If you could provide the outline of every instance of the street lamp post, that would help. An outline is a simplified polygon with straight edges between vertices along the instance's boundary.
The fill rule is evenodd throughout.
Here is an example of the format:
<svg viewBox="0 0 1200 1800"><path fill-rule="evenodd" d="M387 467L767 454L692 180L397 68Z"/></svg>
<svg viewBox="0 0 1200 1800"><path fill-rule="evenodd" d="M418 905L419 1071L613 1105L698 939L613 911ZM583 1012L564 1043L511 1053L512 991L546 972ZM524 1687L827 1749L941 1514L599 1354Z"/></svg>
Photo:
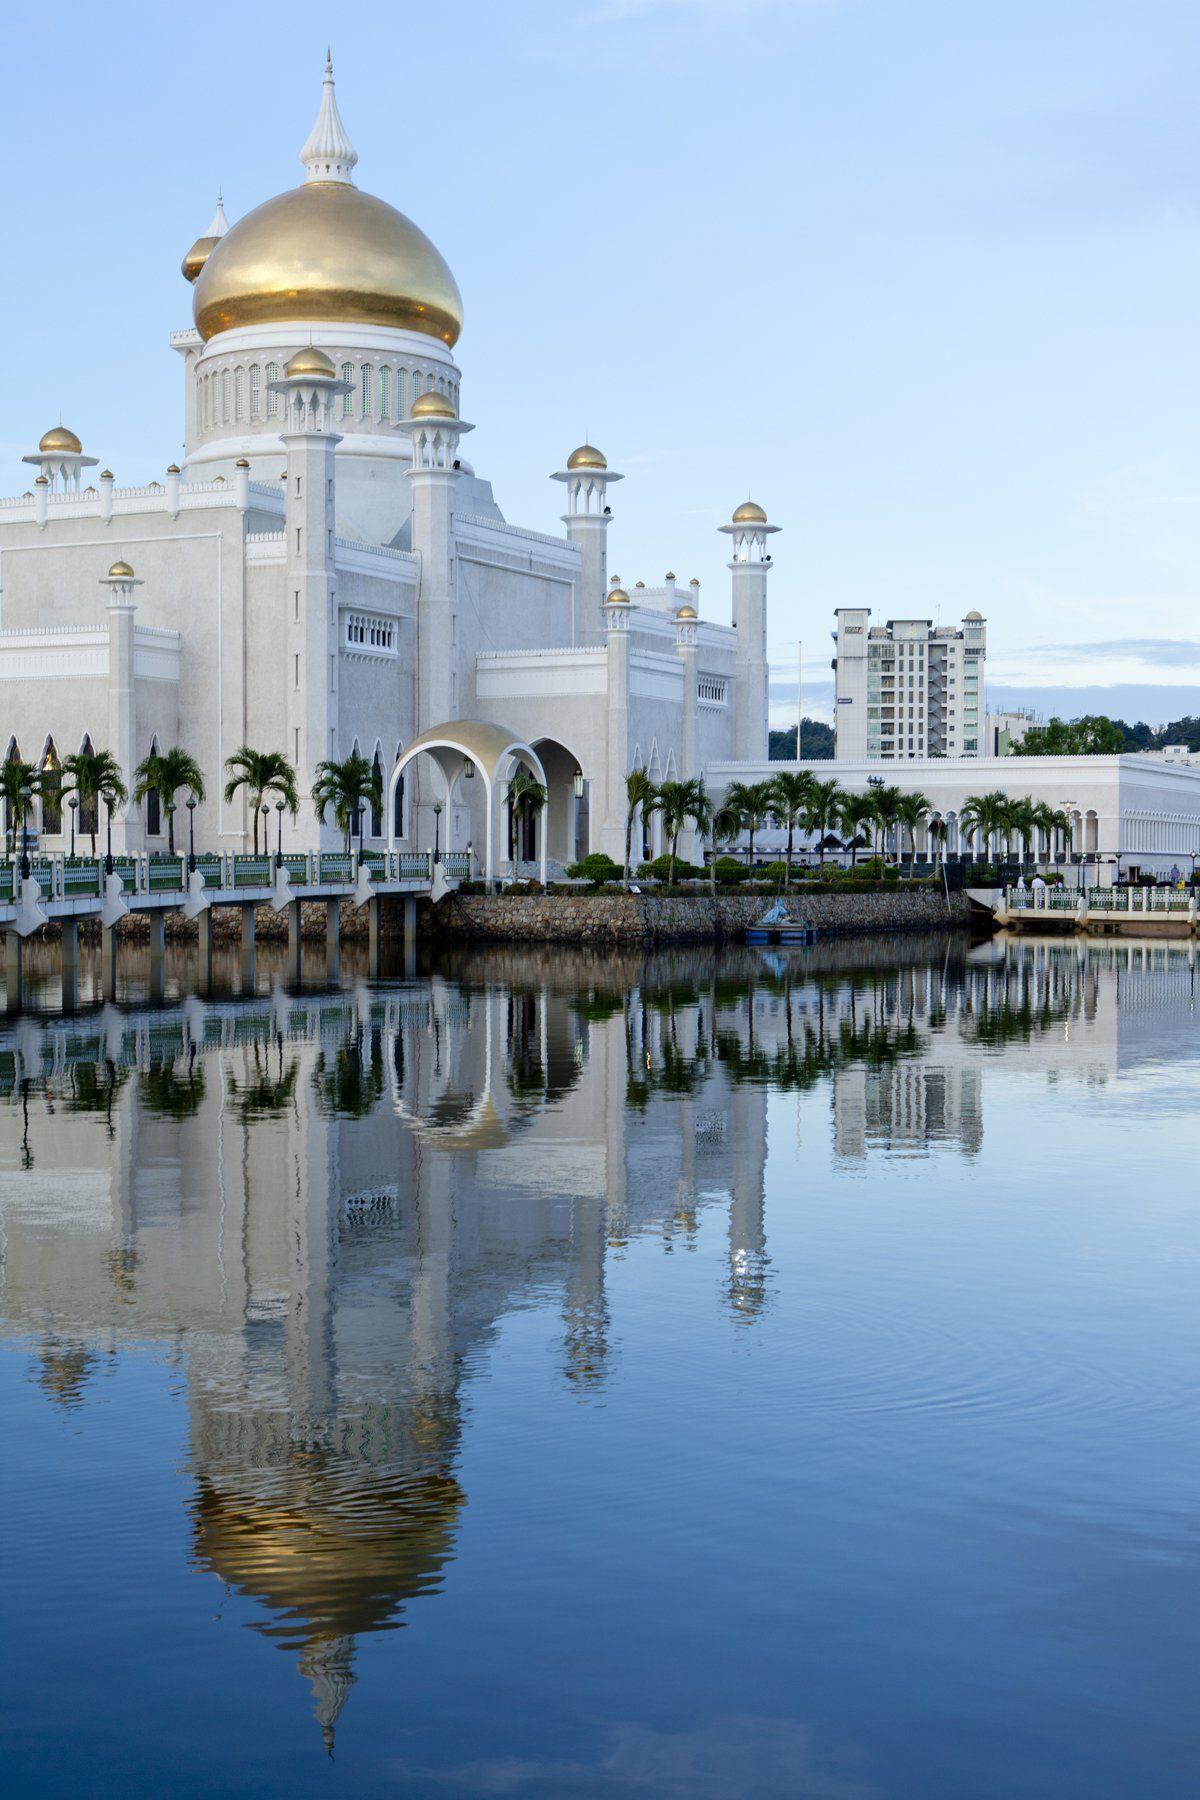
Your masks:
<svg viewBox="0 0 1200 1800"><path fill-rule="evenodd" d="M264 801L261 807L261 811L263 819L263 835L264 841L263 846L264 854L269 857L269 821L270 803Z"/></svg>
<svg viewBox="0 0 1200 1800"><path fill-rule="evenodd" d="M106 875L110 875L113 871L112 840L112 830L114 798L110 791L103 796L106 807L107 823L105 869Z"/></svg>
<svg viewBox="0 0 1200 1800"><path fill-rule="evenodd" d="M284 801L280 799L275 803L277 815L277 838L276 869L282 867L282 823L284 808Z"/></svg>
<svg viewBox="0 0 1200 1800"><path fill-rule="evenodd" d="M71 827L71 843L70 854L72 861L75 857L76 843L76 818L79 802L77 794L72 793L67 803L70 809Z"/></svg>
<svg viewBox="0 0 1200 1800"><path fill-rule="evenodd" d="M189 814L189 840L188 869L190 875L196 867L194 845L194 821L197 802L195 795L191 793L186 803Z"/></svg>
<svg viewBox="0 0 1200 1800"><path fill-rule="evenodd" d="M433 810L435 821L435 839L433 863L436 868L440 861L440 819L442 811L441 803L434 803Z"/></svg>
<svg viewBox="0 0 1200 1800"><path fill-rule="evenodd" d="M28 853L28 813L29 803L32 796L32 789L27 782L21 786L19 792L21 804L22 832L22 848L21 869L22 879L28 879L30 872L30 861Z"/></svg>

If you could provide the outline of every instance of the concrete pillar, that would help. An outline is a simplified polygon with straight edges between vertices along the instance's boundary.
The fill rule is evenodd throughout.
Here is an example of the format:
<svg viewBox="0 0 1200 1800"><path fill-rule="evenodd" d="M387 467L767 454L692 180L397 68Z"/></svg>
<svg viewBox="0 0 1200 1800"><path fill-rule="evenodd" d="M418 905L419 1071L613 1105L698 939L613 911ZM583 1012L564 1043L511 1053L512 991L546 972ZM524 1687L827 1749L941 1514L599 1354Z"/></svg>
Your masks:
<svg viewBox="0 0 1200 1800"><path fill-rule="evenodd" d="M19 1012L23 997L23 941L15 930L9 928L5 933L5 958L6 1010L11 1013Z"/></svg>
<svg viewBox="0 0 1200 1800"><path fill-rule="evenodd" d="M291 982L299 984L301 977L301 902L297 900L288 904L287 911L287 977Z"/></svg>
<svg viewBox="0 0 1200 1800"><path fill-rule="evenodd" d="M213 970L213 911L211 906L198 916L197 923L198 930L197 951L197 983L203 993L211 989Z"/></svg>
<svg viewBox="0 0 1200 1800"><path fill-rule="evenodd" d="M332 984L340 979L340 900L334 897L326 900L326 929L325 933L327 978Z"/></svg>
<svg viewBox="0 0 1200 1800"><path fill-rule="evenodd" d="M62 919L60 930L60 961L62 996L63 1011L73 1011L78 1003L78 923L74 917Z"/></svg>
<svg viewBox="0 0 1200 1800"><path fill-rule="evenodd" d="M101 985L105 1000L111 1001L115 998L116 986L117 936L115 927L103 926L101 936Z"/></svg>

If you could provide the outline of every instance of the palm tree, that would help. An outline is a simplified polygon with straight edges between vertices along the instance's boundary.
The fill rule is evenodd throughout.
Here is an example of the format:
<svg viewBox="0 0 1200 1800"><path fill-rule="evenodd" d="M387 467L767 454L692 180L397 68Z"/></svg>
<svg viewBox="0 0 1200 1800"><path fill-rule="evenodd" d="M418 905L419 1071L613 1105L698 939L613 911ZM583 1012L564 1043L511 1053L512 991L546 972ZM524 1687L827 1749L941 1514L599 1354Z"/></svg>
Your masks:
<svg viewBox="0 0 1200 1800"><path fill-rule="evenodd" d="M902 792L895 808L895 818L902 831L907 831L910 851L915 862L915 841L916 831L922 820L931 811L929 799L920 791ZM903 841L899 847L903 851Z"/></svg>
<svg viewBox="0 0 1200 1800"><path fill-rule="evenodd" d="M1055 835L1066 816L1057 812L1048 802L1040 801L1032 806L1032 827L1035 833L1040 833L1045 838L1047 860L1053 859L1055 854ZM1035 837L1034 848L1035 860L1040 860L1039 848Z"/></svg>
<svg viewBox="0 0 1200 1800"><path fill-rule="evenodd" d="M940 863L944 860L946 843L948 836L948 827L946 822L943 818L937 817L930 820L926 830L929 841L938 849L934 859L935 863Z"/></svg>
<svg viewBox="0 0 1200 1800"><path fill-rule="evenodd" d="M882 862L886 853L886 835L889 828L900 823L900 809L905 797L903 789L893 784L877 787L874 791L874 798L878 831L878 853Z"/></svg>
<svg viewBox="0 0 1200 1800"><path fill-rule="evenodd" d="M740 828L740 817L723 801L718 805L705 793L707 816L696 816L697 829L707 836L709 851L709 873L711 894L716 895L716 868L718 844L734 838Z"/></svg>
<svg viewBox="0 0 1200 1800"><path fill-rule="evenodd" d="M878 810L873 792L868 791L842 794L838 810L838 819L843 835L850 840L852 867L856 867L859 834L862 827L871 828L878 818Z"/></svg>
<svg viewBox="0 0 1200 1800"><path fill-rule="evenodd" d="M18 759L5 761L0 767L0 793L5 801L6 843L10 852L16 850L16 834L23 826L27 802L22 793L23 788L35 793L39 786L39 772L35 766Z"/></svg>
<svg viewBox="0 0 1200 1800"><path fill-rule="evenodd" d="M825 838L840 821L843 792L835 779L822 781L814 778L809 799L805 807L804 822L806 830L819 833L819 865L823 867L826 851Z"/></svg>
<svg viewBox="0 0 1200 1800"><path fill-rule="evenodd" d="M668 885L673 884L679 837L685 825L691 820L701 831L707 828L711 804L700 780L690 779L685 781L667 780L658 789L658 802L668 836L669 852Z"/></svg>
<svg viewBox="0 0 1200 1800"><path fill-rule="evenodd" d="M773 783L768 780L751 784L740 782L731 783L725 794L725 808L738 819L740 828L748 832L747 868L752 870L754 859L754 844L756 833L774 816Z"/></svg>
<svg viewBox="0 0 1200 1800"><path fill-rule="evenodd" d="M326 759L318 763L311 793L318 822L324 823L327 810L332 810L335 824L343 831L347 855L351 846L351 833L365 807L379 808L382 803L381 781L378 771L359 751L354 750L343 760Z"/></svg>
<svg viewBox="0 0 1200 1800"><path fill-rule="evenodd" d="M993 839L1003 828L1009 804L1008 796L1002 790L993 790L983 794L968 796L960 812L960 826L982 838L984 859L990 858Z"/></svg>
<svg viewBox="0 0 1200 1800"><path fill-rule="evenodd" d="M96 853L96 840L99 804L103 802L110 812L127 801L129 796L119 765L111 752L86 749L64 758L62 776L70 779L79 797L82 817L88 819L93 857Z"/></svg>
<svg viewBox="0 0 1200 1800"><path fill-rule="evenodd" d="M195 759L183 748L176 746L162 753L152 750L135 771L134 801L139 802L152 792L157 794L167 813L169 854L175 854L174 825L174 795L183 787L198 803L205 799L205 786L202 773Z"/></svg>
<svg viewBox="0 0 1200 1800"><path fill-rule="evenodd" d="M644 817L658 808L658 790L644 766L638 766L626 774L627 813L625 833L624 886L628 889L630 882L633 831L637 814L640 808Z"/></svg>
<svg viewBox="0 0 1200 1800"><path fill-rule="evenodd" d="M225 767L229 777L224 790L224 801L231 804L239 789L246 788L251 803L254 821L253 828L254 853L259 854L259 814L264 796L268 792L275 792L293 817L298 813L299 799L294 768L282 752L260 752L245 744L226 759Z"/></svg>
<svg viewBox="0 0 1200 1800"><path fill-rule="evenodd" d="M1023 858L1029 853L1037 823L1036 807L1029 795L1009 801L1004 818L1004 826L1006 837L1006 852L1011 858L1011 836L1014 832L1023 840Z"/></svg>
<svg viewBox="0 0 1200 1800"><path fill-rule="evenodd" d="M779 823L786 826L787 837L784 886L790 886L795 829L806 816L816 779L808 772L781 771L772 781L774 813Z"/></svg>
<svg viewBox="0 0 1200 1800"><path fill-rule="evenodd" d="M545 785L523 764L516 772L508 786L508 798L510 813L510 859L516 861L512 839L515 835L515 827L522 821L527 823L532 815L540 813L547 803L547 791Z"/></svg>

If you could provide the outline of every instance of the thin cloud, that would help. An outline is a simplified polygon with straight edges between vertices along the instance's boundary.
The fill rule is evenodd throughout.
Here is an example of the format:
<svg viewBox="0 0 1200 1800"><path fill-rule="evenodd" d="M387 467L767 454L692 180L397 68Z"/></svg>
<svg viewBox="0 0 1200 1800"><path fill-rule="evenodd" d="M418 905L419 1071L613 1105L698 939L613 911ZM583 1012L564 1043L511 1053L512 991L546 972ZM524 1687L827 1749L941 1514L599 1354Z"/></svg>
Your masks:
<svg viewBox="0 0 1200 1800"><path fill-rule="evenodd" d="M1033 645L997 654L992 665L1030 661L1081 663L1086 660L1107 661L1128 661L1176 669L1200 666L1200 640L1153 638L1128 638L1070 643Z"/></svg>

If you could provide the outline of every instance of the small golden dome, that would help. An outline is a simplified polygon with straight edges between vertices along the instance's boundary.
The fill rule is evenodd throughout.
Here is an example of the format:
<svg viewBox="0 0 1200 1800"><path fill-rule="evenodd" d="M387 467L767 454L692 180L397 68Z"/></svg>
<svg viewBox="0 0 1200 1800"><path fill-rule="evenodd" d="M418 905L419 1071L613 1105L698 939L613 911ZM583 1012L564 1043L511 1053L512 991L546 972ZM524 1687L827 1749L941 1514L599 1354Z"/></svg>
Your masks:
<svg viewBox="0 0 1200 1800"><path fill-rule="evenodd" d="M665 577L665 581L670 582L674 582L676 578L674 571L668 571Z"/></svg>
<svg viewBox="0 0 1200 1800"><path fill-rule="evenodd" d="M103 469L100 478L102 480L111 481L115 479L113 472L109 469Z"/></svg>
<svg viewBox="0 0 1200 1800"><path fill-rule="evenodd" d="M630 605L629 593L617 585L608 593L606 604L611 605Z"/></svg>
<svg viewBox="0 0 1200 1800"><path fill-rule="evenodd" d="M414 399L410 412L413 418L447 418L452 419L457 416L452 404L446 395L436 390L430 390Z"/></svg>
<svg viewBox="0 0 1200 1800"><path fill-rule="evenodd" d="M695 620L698 616L696 609L688 604L684 604L677 611L675 616L677 620Z"/></svg>
<svg viewBox="0 0 1200 1800"><path fill-rule="evenodd" d="M700 583L698 578L691 578L689 585L693 588L699 588Z"/></svg>
<svg viewBox="0 0 1200 1800"><path fill-rule="evenodd" d="M249 469L250 465L249 460L243 457L237 459L234 466L239 469Z"/></svg>
<svg viewBox="0 0 1200 1800"><path fill-rule="evenodd" d="M35 486L42 486L47 487L50 485L49 478L43 474L35 478Z"/></svg>
<svg viewBox="0 0 1200 1800"><path fill-rule="evenodd" d="M603 470L607 468L606 457L596 448L587 442L574 449L567 460L567 470L590 469Z"/></svg>
<svg viewBox="0 0 1200 1800"><path fill-rule="evenodd" d="M212 251L220 241L218 237L203 236L198 238L186 254L181 264L181 273L190 284L196 281Z"/></svg>
<svg viewBox="0 0 1200 1800"><path fill-rule="evenodd" d="M169 475L177 475L181 473L179 466L172 463L172 464L168 466L166 473Z"/></svg>
<svg viewBox="0 0 1200 1800"><path fill-rule="evenodd" d="M118 560L111 565L108 572L108 580L128 580L134 578L134 570L125 560Z"/></svg>
<svg viewBox="0 0 1200 1800"><path fill-rule="evenodd" d="M336 371L333 363L326 355L314 346L310 345L297 352L286 365L284 373L287 378L310 376L325 378L336 378Z"/></svg>
<svg viewBox="0 0 1200 1800"><path fill-rule="evenodd" d="M60 425L46 432L40 440L39 452L58 452L74 455L82 453L82 444L77 435L64 426Z"/></svg>
<svg viewBox="0 0 1200 1800"><path fill-rule="evenodd" d="M452 273L437 249L417 226L396 209L343 180L312 180L264 202L232 226L206 257L194 286L193 313L196 326L205 341L223 331L247 325L300 320L358 323L416 331L453 346L462 328L462 301Z"/></svg>
<svg viewBox="0 0 1200 1800"><path fill-rule="evenodd" d="M767 523L767 516L764 510L756 503L749 499L737 507L732 516L732 522L736 524L747 523Z"/></svg>
<svg viewBox="0 0 1200 1800"><path fill-rule="evenodd" d="M644 589L645 585L644 581L638 580L635 584L635 589Z"/></svg>
<svg viewBox="0 0 1200 1800"><path fill-rule="evenodd" d="M982 613L976 610L971 610L964 617L964 622L980 623L985 619Z"/></svg>

